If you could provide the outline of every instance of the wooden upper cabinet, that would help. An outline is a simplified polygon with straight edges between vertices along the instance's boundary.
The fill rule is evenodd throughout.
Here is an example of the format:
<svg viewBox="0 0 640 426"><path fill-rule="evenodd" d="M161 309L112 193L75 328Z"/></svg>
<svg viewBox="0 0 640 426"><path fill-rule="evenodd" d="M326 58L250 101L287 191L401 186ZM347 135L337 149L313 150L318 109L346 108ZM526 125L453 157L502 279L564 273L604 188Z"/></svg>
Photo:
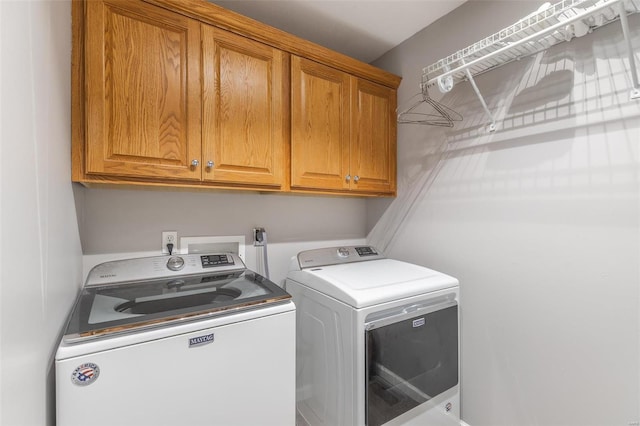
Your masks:
<svg viewBox="0 0 640 426"><path fill-rule="evenodd" d="M401 79L389 73L216 6L205 0L76 0L72 2L72 180L86 184L107 184L197 188L219 188L378 196L395 195L396 142L396 89Z"/></svg>
<svg viewBox="0 0 640 426"><path fill-rule="evenodd" d="M291 188L310 188L336 190L349 189L349 183L346 178L349 173L349 149L350 127L349 121L350 83L349 75L341 71L292 55L291 64L291 90L292 96L291 115Z"/></svg>
<svg viewBox="0 0 640 426"><path fill-rule="evenodd" d="M124 177L146 177L187 180L200 180L200 167L192 167L192 161L201 159L200 50L200 26L199 22L142 2L106 0L86 2L85 75L86 90L85 170L86 174L113 175Z"/></svg>
<svg viewBox="0 0 640 426"><path fill-rule="evenodd" d="M397 103L396 91L387 87L354 77L352 77L352 101L351 161L352 189L365 192L375 192L395 194L396 188L396 117L395 112Z"/></svg>
<svg viewBox="0 0 640 426"><path fill-rule="evenodd" d="M395 195L396 185L396 128L395 124L396 90L355 77L341 71L297 56L292 56L292 85L291 184L292 189L311 189Z"/></svg>
<svg viewBox="0 0 640 426"><path fill-rule="evenodd" d="M274 48L208 25L202 25L203 111L203 180L229 183L279 186L283 184L286 164L285 155L288 133L286 126L288 122L288 105L286 98L288 83L284 74L288 66L288 54Z"/></svg>

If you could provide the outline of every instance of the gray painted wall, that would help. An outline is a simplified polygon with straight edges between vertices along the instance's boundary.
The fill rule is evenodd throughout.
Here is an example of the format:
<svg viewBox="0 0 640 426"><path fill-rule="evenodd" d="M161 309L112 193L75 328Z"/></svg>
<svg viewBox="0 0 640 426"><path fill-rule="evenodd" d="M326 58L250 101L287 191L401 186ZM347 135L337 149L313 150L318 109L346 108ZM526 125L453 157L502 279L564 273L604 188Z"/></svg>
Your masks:
<svg viewBox="0 0 640 426"><path fill-rule="evenodd" d="M159 250L162 230L175 230L181 236L218 235L244 235L248 244L252 242L251 232L254 226L262 226L267 230L269 243L316 241L364 237L366 225L365 200L360 198L302 196L237 192L183 192L135 190L91 189L80 187L82 202L80 228L84 255L104 253Z"/></svg>
<svg viewBox="0 0 640 426"><path fill-rule="evenodd" d="M0 47L1 53L0 76L0 238L0 424L10 426L54 425L55 420L55 403L53 358L66 317L81 285L82 257L70 175L70 109L71 1L1 1L0 6Z"/></svg>
<svg viewBox="0 0 640 426"><path fill-rule="evenodd" d="M476 81L499 120L499 131L489 135L484 128L488 121L468 82L459 85L446 95L433 93L434 97L463 114L465 120L451 129L411 125L399 125L399 196L394 200L368 200L369 241L384 249L389 256L432 267L461 279L462 348L462 419L474 426L519 425L628 425L639 420L639 373L640 193L639 185L640 101L629 101L630 82L619 23L593 33L480 76ZM421 68L508 25L537 8L542 2L470 1L382 57L376 65L404 76L399 93L400 104L418 91ZM630 20L636 57L640 64L640 15Z"/></svg>
<svg viewBox="0 0 640 426"><path fill-rule="evenodd" d="M272 280L279 283L286 277L290 258L302 250L334 245L363 243L366 236L366 199L325 196L262 194L247 192L183 192L84 188L78 185L75 189L83 251L86 257L98 258L103 254L141 252L151 255L160 253L161 235L162 230L178 231L179 237L206 236L244 235L247 248L247 266L260 272L259 266L261 258L253 247L252 228L263 227L267 230L270 271Z"/></svg>

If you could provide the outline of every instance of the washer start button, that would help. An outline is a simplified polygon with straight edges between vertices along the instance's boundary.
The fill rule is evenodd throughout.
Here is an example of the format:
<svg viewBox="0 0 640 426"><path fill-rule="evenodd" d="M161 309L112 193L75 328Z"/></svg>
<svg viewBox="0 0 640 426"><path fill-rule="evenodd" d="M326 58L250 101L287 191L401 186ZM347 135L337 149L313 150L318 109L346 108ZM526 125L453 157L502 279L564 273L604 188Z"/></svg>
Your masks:
<svg viewBox="0 0 640 426"><path fill-rule="evenodd" d="M173 271L178 271L184 268L184 259L181 257L177 256L173 256L171 257L170 257L167 263L167 268Z"/></svg>

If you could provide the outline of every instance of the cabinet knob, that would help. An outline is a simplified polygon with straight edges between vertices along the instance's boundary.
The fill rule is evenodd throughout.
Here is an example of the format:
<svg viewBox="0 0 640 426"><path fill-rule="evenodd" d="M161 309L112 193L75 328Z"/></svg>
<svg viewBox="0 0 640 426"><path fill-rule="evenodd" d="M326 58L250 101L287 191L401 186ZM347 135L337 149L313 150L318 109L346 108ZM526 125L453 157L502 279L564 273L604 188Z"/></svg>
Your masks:
<svg viewBox="0 0 640 426"><path fill-rule="evenodd" d="M196 159L192 160L191 165L191 166L196 167L199 165L199 160Z"/></svg>
<svg viewBox="0 0 640 426"><path fill-rule="evenodd" d="M354 177L354 181L356 184L359 180L361 178L357 175L355 176Z"/></svg>
<svg viewBox="0 0 640 426"><path fill-rule="evenodd" d="M214 162L210 160L207 163L207 168L211 169L212 167L213 169L214 163Z"/></svg>
<svg viewBox="0 0 640 426"><path fill-rule="evenodd" d="M345 180L346 178L346 182L350 182L351 178L351 175L346 175Z"/></svg>

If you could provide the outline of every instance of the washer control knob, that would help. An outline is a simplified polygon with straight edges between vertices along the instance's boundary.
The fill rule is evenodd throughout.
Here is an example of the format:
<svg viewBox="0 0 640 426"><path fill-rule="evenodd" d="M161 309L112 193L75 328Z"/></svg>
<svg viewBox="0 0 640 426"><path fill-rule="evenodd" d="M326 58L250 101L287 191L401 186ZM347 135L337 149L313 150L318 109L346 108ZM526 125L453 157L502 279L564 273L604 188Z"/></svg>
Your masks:
<svg viewBox="0 0 640 426"><path fill-rule="evenodd" d="M181 257L177 256L173 256L171 257L170 257L167 263L167 268L173 271L178 271L184 268L184 259Z"/></svg>
<svg viewBox="0 0 640 426"><path fill-rule="evenodd" d="M349 251L347 248L343 247L339 248L338 247L337 253L339 257L344 258L348 257L349 255Z"/></svg>

